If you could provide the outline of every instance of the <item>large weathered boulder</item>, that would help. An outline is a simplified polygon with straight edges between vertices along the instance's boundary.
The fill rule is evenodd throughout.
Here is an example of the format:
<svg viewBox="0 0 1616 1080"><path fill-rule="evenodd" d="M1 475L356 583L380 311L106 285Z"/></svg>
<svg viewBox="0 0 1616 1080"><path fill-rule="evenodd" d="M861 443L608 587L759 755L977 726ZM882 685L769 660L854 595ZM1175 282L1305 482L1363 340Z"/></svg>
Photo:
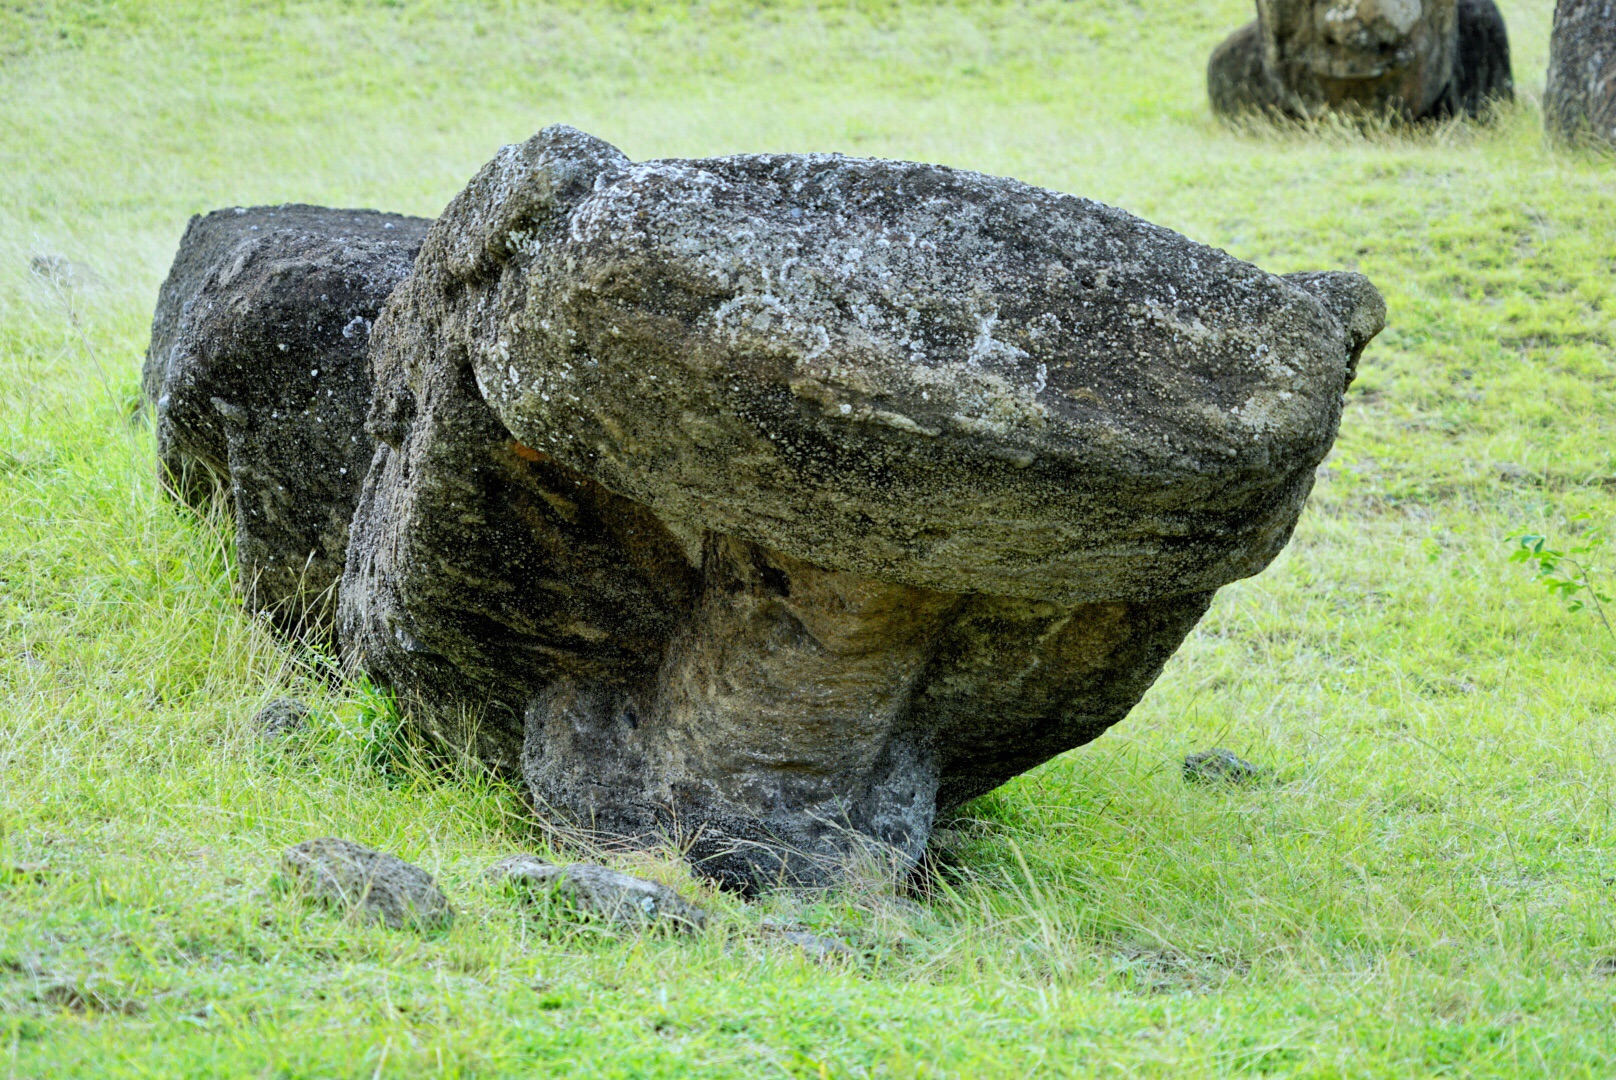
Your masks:
<svg viewBox="0 0 1616 1080"><path fill-rule="evenodd" d="M1555 9L1548 70L1543 105L1545 126L1551 135L1567 143L1592 145L1606 149L1616 148L1616 10L1609 0L1558 0Z"/></svg>
<svg viewBox="0 0 1616 1080"><path fill-rule="evenodd" d="M1232 34L1213 52L1207 73L1212 110L1222 115L1258 114L1308 120L1336 113L1419 120L1481 114L1491 102L1513 98L1506 27L1494 0L1256 0L1258 19Z"/></svg>
<svg viewBox="0 0 1616 1080"><path fill-rule="evenodd" d="M678 835L702 870L740 886L828 879L851 856L918 857L936 814L1100 733L1129 712L1222 584L1260 571L1285 544L1339 422L1343 392L1385 309L1370 283L1355 274L1273 275L1109 207L998 178L916 163L795 155L633 163L606 143L560 126L501 152L432 225L412 275L389 299L373 333L375 458L356 514L341 594L340 631L353 659L395 690L409 716L497 768L521 771L538 806L618 836Z"/></svg>
<svg viewBox="0 0 1616 1080"><path fill-rule="evenodd" d="M372 395L366 349L371 325L391 290L408 274L429 221L374 212L291 205L219 211L192 219L159 299L143 376L144 393L154 406L160 466L169 489L200 510L223 498L222 508L234 517L241 582L249 608L267 613L289 632L328 629L346 549L349 522L375 446L363 428Z"/></svg>

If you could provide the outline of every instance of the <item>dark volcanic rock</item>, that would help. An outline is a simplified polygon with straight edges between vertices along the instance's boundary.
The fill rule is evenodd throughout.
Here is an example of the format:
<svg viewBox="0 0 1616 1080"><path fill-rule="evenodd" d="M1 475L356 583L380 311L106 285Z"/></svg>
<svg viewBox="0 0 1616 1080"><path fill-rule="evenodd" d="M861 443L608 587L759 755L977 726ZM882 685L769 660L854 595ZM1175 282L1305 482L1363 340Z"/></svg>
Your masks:
<svg viewBox="0 0 1616 1080"><path fill-rule="evenodd" d="M1220 783L1237 786L1253 784L1265 778L1267 774L1265 770L1239 757L1226 748L1214 748L1209 750L1190 754L1185 757L1183 764L1183 776L1187 783Z"/></svg>
<svg viewBox="0 0 1616 1080"><path fill-rule="evenodd" d="M383 924L392 929L445 929L453 920L454 912L447 898L427 872L396 857L338 837L305 841L289 849L281 859L281 872L290 885L310 899Z"/></svg>
<svg viewBox="0 0 1616 1080"><path fill-rule="evenodd" d="M1369 282L1351 273L1274 276L1109 207L1006 180L927 165L812 155L632 163L606 143L555 127L491 161L430 230L413 275L389 300L373 334L375 458L357 511L341 594L340 631L352 657L397 693L409 717L497 768L522 771L538 808L615 835L676 834L702 870L738 886L825 880L850 856L917 858L934 815L1100 733L1130 710L1222 584L1260 571L1285 544L1339 421L1343 392L1385 309Z"/></svg>
<svg viewBox="0 0 1616 1080"><path fill-rule="evenodd" d="M240 578L250 609L269 612L288 631L329 626L354 504L375 446L362 427L371 400L371 378L365 355L371 325L390 291L408 274L429 221L367 211L281 206L221 211L192 219L159 300L143 377L145 395L154 403L161 465L170 488L191 505L206 510L222 492L235 519Z"/></svg>
<svg viewBox="0 0 1616 1080"><path fill-rule="evenodd" d="M1513 89L1505 24L1493 0L1257 0L1257 20L1236 31L1213 52L1207 73L1212 110L1226 117L1251 113L1310 120L1333 112L1391 116L1409 120L1438 119L1456 115L1480 115L1492 101L1512 99Z"/></svg>
<svg viewBox="0 0 1616 1080"><path fill-rule="evenodd" d="M1550 46L1550 57L1543 106L1545 126L1552 135L1564 142L1590 144L1607 149L1616 148L1616 9L1609 0L1557 0Z"/></svg>
<svg viewBox="0 0 1616 1080"><path fill-rule="evenodd" d="M490 881L530 897L552 896L560 898L580 912L614 926L647 926L662 924L681 931L697 931L705 927L706 913L666 886L595 864L583 863L558 866L530 856L520 855L501 860L487 871Z"/></svg>

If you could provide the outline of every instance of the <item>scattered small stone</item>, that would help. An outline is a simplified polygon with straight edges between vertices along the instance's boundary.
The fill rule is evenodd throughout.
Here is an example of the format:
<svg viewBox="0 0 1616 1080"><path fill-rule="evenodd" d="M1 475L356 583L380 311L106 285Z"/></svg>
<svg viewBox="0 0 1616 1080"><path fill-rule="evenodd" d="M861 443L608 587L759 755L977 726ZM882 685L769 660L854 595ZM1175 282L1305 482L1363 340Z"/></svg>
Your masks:
<svg viewBox="0 0 1616 1080"><path fill-rule="evenodd" d="M858 955L855 950L837 938L815 934L798 924L770 917L761 921L760 928L765 933L779 938L797 947L810 959L820 961L843 959L857 959Z"/></svg>
<svg viewBox="0 0 1616 1080"><path fill-rule="evenodd" d="M123 997L88 981L82 984L71 982L58 982L45 987L35 996L35 1000L43 1004L79 1014L118 1014L128 1016L138 1015L146 1011L146 1005L139 1000Z"/></svg>
<svg viewBox="0 0 1616 1080"><path fill-rule="evenodd" d="M1505 483L1529 485L1539 485L1543 478L1536 472L1516 463L1510 462L1500 462L1493 465L1499 480Z"/></svg>
<svg viewBox="0 0 1616 1080"><path fill-rule="evenodd" d="M1251 785L1265 778L1266 770L1239 757L1225 748L1214 748L1209 750L1187 755L1183 763L1183 773L1185 781L1191 783L1220 783L1232 785Z"/></svg>
<svg viewBox="0 0 1616 1080"><path fill-rule="evenodd" d="M261 739L272 740L291 735L302 729L311 715L311 711L305 703L295 698L283 697L271 701L254 716L253 725Z"/></svg>
<svg viewBox="0 0 1616 1080"><path fill-rule="evenodd" d="M644 926L665 922L682 931L693 932L705 927L706 911L687 902L672 888L595 864L581 863L559 866L524 854L503 859L490 868L487 875L491 882L530 895L550 894L563 898L577 910L615 926Z"/></svg>
<svg viewBox="0 0 1616 1080"><path fill-rule="evenodd" d="M0 866L0 885L30 884L43 884L47 882L50 874L48 863L18 863L8 866Z"/></svg>
<svg viewBox="0 0 1616 1080"><path fill-rule="evenodd" d="M446 896L427 872L394 856L340 838L321 838L300 843L283 854L280 867L286 880L308 898L381 923L392 929L426 929L445 928L452 922L454 912Z"/></svg>
<svg viewBox="0 0 1616 1080"><path fill-rule="evenodd" d="M59 255L41 254L33 257L30 261L30 270L34 275L59 288L80 284L86 285L99 283L99 277L85 267Z"/></svg>

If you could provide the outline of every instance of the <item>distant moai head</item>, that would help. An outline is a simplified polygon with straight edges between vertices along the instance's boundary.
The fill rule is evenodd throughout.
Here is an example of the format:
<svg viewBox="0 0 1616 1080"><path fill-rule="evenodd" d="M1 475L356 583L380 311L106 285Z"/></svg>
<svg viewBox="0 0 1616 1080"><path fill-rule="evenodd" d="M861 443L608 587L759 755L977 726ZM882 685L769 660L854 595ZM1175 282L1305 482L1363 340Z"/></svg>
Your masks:
<svg viewBox="0 0 1616 1080"><path fill-rule="evenodd" d="M1267 66L1292 100L1287 104L1302 116L1344 109L1422 115L1429 111L1451 81L1457 48L1457 0L1256 0Z"/></svg>

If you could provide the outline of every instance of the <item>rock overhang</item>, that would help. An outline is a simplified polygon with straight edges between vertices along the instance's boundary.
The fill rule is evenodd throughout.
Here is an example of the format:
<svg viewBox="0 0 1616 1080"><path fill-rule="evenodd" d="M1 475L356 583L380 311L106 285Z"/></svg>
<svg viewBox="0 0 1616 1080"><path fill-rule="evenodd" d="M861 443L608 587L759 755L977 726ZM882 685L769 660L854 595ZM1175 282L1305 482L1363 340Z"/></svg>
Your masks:
<svg viewBox="0 0 1616 1080"><path fill-rule="evenodd" d="M1095 201L947 167L816 154L632 162L608 145L568 128L552 128L498 156L469 188L479 199L447 210L426 246L458 254L467 285L487 298L458 331L484 398L516 439L684 526L738 535L817 564L911 585L1067 601L1144 598L1214 588L1260 570L1285 539L1335 431L1357 353L1384 317L1378 296L1358 275L1328 273L1293 282Z"/></svg>

